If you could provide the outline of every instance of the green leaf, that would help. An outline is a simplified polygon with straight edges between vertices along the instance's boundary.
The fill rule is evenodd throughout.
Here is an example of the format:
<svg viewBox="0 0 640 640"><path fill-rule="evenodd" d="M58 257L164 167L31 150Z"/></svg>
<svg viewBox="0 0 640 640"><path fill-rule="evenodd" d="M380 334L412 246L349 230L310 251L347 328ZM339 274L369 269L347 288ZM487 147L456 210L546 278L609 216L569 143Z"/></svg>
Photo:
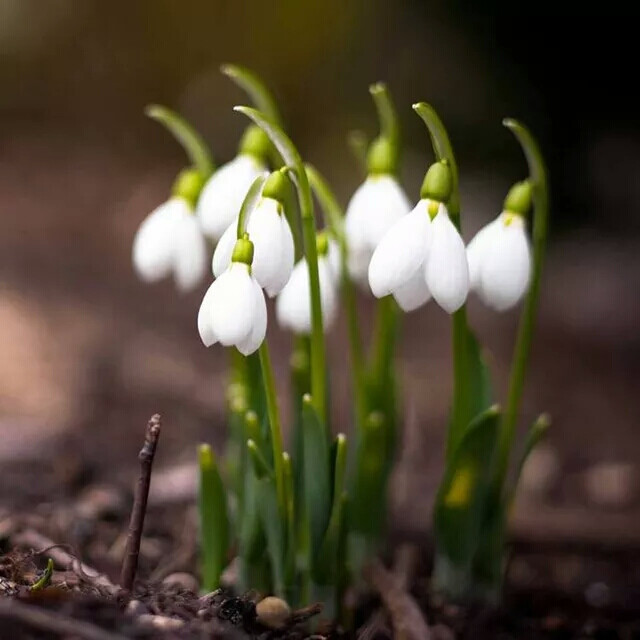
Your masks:
<svg viewBox="0 0 640 640"><path fill-rule="evenodd" d="M210 445L202 444L199 448L199 496L198 500L202 563L202 588L206 593L218 588L221 574L226 564L229 545L229 524L225 489L216 464L214 455Z"/></svg>
<svg viewBox="0 0 640 640"><path fill-rule="evenodd" d="M279 123L281 120L278 107L272 94L263 81L253 72L248 69L238 65L230 64L221 65L221 71L235 83L239 87L247 93L257 108L275 122Z"/></svg>
<svg viewBox="0 0 640 640"><path fill-rule="evenodd" d="M501 414L497 406L493 406L476 418L468 428L447 466L442 483L439 489L434 510L434 523L439 552L444 554L451 563L458 567L465 567L470 565L477 546L478 536L485 514L498 428Z"/></svg>
<svg viewBox="0 0 640 640"><path fill-rule="evenodd" d="M330 476L331 469L326 431L312 402L311 396L307 393L303 399L302 428L302 438L303 460L302 464L304 483L304 503L310 529L311 551L312 558L316 557L322 543L329 521L331 509L332 482Z"/></svg>
<svg viewBox="0 0 640 640"><path fill-rule="evenodd" d="M46 567L39 579L29 587L29 591L33 593L34 592L39 591L47 587L50 583L53 572L54 567L54 563L52 559L48 558Z"/></svg>
<svg viewBox="0 0 640 640"><path fill-rule="evenodd" d="M249 454L249 458L253 471L258 479L262 479L266 477L272 476L272 470L267 461L254 440L249 439L247 442L247 449Z"/></svg>
<svg viewBox="0 0 640 640"><path fill-rule="evenodd" d="M542 439L545 435L551 423L550 417L546 414L542 414L536 420L531 427L527 435L523 448L520 459L517 465L512 488L507 496L507 505L511 503L515 495L520 478L525 465L531 453Z"/></svg>
<svg viewBox="0 0 640 640"><path fill-rule="evenodd" d="M244 199L239 213L237 225L237 238L239 239L243 237L246 229L247 219L255 209L259 203L262 196L262 189L267 179L266 175L259 175L252 183Z"/></svg>
<svg viewBox="0 0 640 640"><path fill-rule="evenodd" d="M194 165L205 180L213 173L215 166L205 142L193 127L179 114L164 106L152 104L145 108L145 114L165 127L181 145Z"/></svg>

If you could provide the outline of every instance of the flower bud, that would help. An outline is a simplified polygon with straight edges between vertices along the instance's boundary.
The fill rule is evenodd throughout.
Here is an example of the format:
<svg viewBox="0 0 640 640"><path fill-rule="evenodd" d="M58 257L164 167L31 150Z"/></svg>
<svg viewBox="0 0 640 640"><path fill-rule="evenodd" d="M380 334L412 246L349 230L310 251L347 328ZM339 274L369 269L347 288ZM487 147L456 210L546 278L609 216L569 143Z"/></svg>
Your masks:
<svg viewBox="0 0 640 640"><path fill-rule="evenodd" d="M242 238L237 240L234 247L232 255L232 262L239 262L250 266L253 262L254 248L253 244L249 239L247 234Z"/></svg>
<svg viewBox="0 0 640 640"><path fill-rule="evenodd" d="M325 256L328 254L329 246L329 239L328 235L326 231L321 231L316 234L316 245L318 256Z"/></svg>
<svg viewBox="0 0 640 640"><path fill-rule="evenodd" d="M450 198L453 186L453 182L451 170L447 161L443 160L431 165L426 174L420 192L421 198L432 200L442 203L446 203Z"/></svg>
<svg viewBox="0 0 640 640"><path fill-rule="evenodd" d="M191 168L185 168L179 173L174 182L172 189L172 195L183 198L187 202L193 207L197 202L198 198L206 180L202 174L197 169Z"/></svg>
<svg viewBox="0 0 640 640"><path fill-rule="evenodd" d="M503 210L512 213L518 214L524 217L527 213L531 206L532 198L532 184L528 179L513 185L510 189L505 199Z"/></svg>
<svg viewBox="0 0 640 640"><path fill-rule="evenodd" d="M269 175L263 187L262 196L266 198L270 198L284 204L285 201L290 191L290 183L284 171L280 170L276 170Z"/></svg>
<svg viewBox="0 0 640 640"><path fill-rule="evenodd" d="M238 150L239 154L245 154L250 155L262 162L270 153L271 143L267 135L261 128L256 125L250 125L245 131L241 139Z"/></svg>
<svg viewBox="0 0 640 640"><path fill-rule="evenodd" d="M374 140L371 144L367 154L367 170L369 175L391 174L392 175L396 173L398 158L398 154L393 143L386 136L380 136Z"/></svg>

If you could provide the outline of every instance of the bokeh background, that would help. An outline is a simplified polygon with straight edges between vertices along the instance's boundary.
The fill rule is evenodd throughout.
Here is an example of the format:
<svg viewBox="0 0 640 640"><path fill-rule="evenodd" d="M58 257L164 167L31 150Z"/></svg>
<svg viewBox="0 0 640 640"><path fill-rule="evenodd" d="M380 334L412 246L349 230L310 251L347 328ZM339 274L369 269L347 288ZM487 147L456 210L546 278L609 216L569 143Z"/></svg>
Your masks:
<svg viewBox="0 0 640 640"><path fill-rule="evenodd" d="M102 2L95 0L1 0L0 9L0 501L57 497L95 479L130 478L145 421L156 410L166 418L159 463L166 468L192 461L195 443L203 438L220 445L223 439L223 379L227 355L220 348L203 349L194 322L203 290L181 297L170 282L148 287L136 280L130 261L131 238L144 216L167 197L173 178L186 162L181 150L165 131L142 115L145 104L158 101L182 112L203 132L219 164L232 158L245 121L230 108L247 100L218 70L224 61L253 67L276 92L291 135L304 155L326 174L344 204L363 177L345 145L346 132L357 127L375 135L377 119L366 87L373 81L387 80L401 114L406 143L402 179L414 199L431 157L426 131L409 106L420 99L433 103L447 125L461 165L465 239L498 213L508 186L525 175L526 165L518 146L500 122L507 114L526 122L539 138L548 159L552 188L551 238L537 333L523 405L523 427L544 409L552 415L554 428L527 470L521 503L603 516L604 523L638 510L640 338L640 132L633 80L635 37L625 18L551 15L508 16L497 10L480 15L461 2L381 1L266 2L149 0ZM428 526L430 501L442 466L442 446L451 385L448 317L433 305L406 317L401 355L407 421L406 442L394 483L394 505L409 528ZM489 351L499 397L503 397L518 312L497 315L470 301L470 320ZM342 318L331 337L335 429L348 430L348 391ZM270 325L283 404L286 399L289 336ZM372 303L364 294L361 300L363 335L370 331ZM34 464L40 471L40 481L24 481Z"/></svg>

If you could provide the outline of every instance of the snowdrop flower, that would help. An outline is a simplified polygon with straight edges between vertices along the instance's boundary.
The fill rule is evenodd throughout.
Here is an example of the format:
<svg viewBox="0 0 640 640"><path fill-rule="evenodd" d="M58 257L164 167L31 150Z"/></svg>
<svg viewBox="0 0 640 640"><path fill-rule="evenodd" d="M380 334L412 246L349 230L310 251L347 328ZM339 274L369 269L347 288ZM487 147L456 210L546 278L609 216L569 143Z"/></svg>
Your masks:
<svg viewBox="0 0 640 640"><path fill-rule="evenodd" d="M529 239L527 235L525 214L529 207L531 199L531 183L525 182L514 185L506 199L503 212L495 219L479 231L469 244L467 248L471 287L476 291L485 304L500 312L515 306L527 291L531 274L531 249Z"/></svg>
<svg viewBox="0 0 640 640"><path fill-rule="evenodd" d="M446 163L440 162L432 165L425 177L421 199L413 210L394 224L381 241L373 254L368 271L370 288L376 297L383 297L392 293L403 310L411 311L423 305L432 297L447 313L453 313L464 304L469 290L469 274L464 244L456 228L450 219L444 202L449 198L451 187L450 171Z"/></svg>
<svg viewBox="0 0 640 640"><path fill-rule="evenodd" d="M311 308L311 298L307 258L303 258L295 265L291 277L277 299L276 306L276 317L281 327L288 329L298 334L310 334L312 329ZM337 247L327 237L325 233L319 233L318 238L318 266L321 304L323 321L323 328L325 332L333 323L337 314L338 288L340 273L339 255Z"/></svg>
<svg viewBox="0 0 640 640"><path fill-rule="evenodd" d="M348 249L348 270L351 277L360 284L365 283L370 260L375 249L391 226L411 210L410 202L395 177L389 174L369 175L362 185L358 188L349 202L345 216L345 231Z"/></svg>
<svg viewBox="0 0 640 640"><path fill-rule="evenodd" d="M270 297L274 297L281 292L291 276L294 265L294 239L283 209L283 204L274 197L269 197L264 194L276 194L270 184L272 176L276 183L283 179L282 173L278 171L271 174L263 190L263 196L256 207L249 215L246 230L253 242L255 251L252 266L252 272L257 281ZM213 256L212 267L214 275L218 277L230 264L237 233L237 217L221 237Z"/></svg>
<svg viewBox="0 0 640 640"><path fill-rule="evenodd" d="M231 263L227 268L210 286L203 299L198 316L198 330L203 343L208 347L218 342L225 346L235 346L243 355L249 355L257 350L265 339L267 323L267 312L265 299L261 288L252 273L251 264L253 257L253 243L246 237L236 242Z"/></svg>
<svg viewBox="0 0 640 640"><path fill-rule="evenodd" d="M174 188L174 196L151 212L141 224L134 238L132 254L134 268L141 279L147 282L156 282L172 274L179 289L183 291L190 291L199 284L206 272L208 259L206 242L194 213L192 204L202 186L201 174L189 168L181 173Z"/></svg>

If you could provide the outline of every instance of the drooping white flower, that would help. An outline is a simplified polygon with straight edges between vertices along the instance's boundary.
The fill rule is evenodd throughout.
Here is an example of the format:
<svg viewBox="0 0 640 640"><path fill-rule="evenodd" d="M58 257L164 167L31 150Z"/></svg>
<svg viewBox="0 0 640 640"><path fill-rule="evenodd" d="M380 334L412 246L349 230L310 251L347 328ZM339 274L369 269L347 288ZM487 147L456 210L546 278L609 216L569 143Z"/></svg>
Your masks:
<svg viewBox="0 0 640 640"><path fill-rule="evenodd" d="M385 234L393 224L410 211L411 205L401 186L392 175L370 175L353 195L348 205L345 217L345 231L348 248L348 270L351 277L361 285L366 282L367 272L372 254Z"/></svg>
<svg viewBox="0 0 640 640"><path fill-rule="evenodd" d="M205 294L198 315L198 330L203 343L208 347L218 342L225 346L235 346L243 355L249 355L258 349L265 337L267 324L267 313L264 295L260 286L251 273L251 267L243 262L232 262L228 268L214 281Z"/></svg>
<svg viewBox="0 0 640 640"><path fill-rule="evenodd" d="M239 213L243 201L253 181L267 169L253 154L241 153L232 160L218 169L209 179L203 188L198 201L196 212L204 233L214 241L219 240L222 235Z"/></svg>
<svg viewBox="0 0 640 640"><path fill-rule="evenodd" d="M254 256L252 266L252 272L257 281L270 297L279 294L291 276L294 265L294 242L292 233L282 209L282 205L275 199L263 197L247 219L246 230L254 245ZM212 265L213 274L217 277L230 265L237 234L237 217L229 226L220 239L213 256Z"/></svg>
<svg viewBox="0 0 640 640"><path fill-rule="evenodd" d="M373 255L369 267L369 283L372 291L376 297L383 297L392 293L399 305L406 311L411 311L426 303L432 296L446 312L453 313L465 303L469 288L469 276L464 244L457 230L449 218L448 212L444 204L423 198L410 213L395 223L380 242ZM430 216L436 211L433 221Z"/></svg>
<svg viewBox="0 0 640 640"><path fill-rule="evenodd" d="M307 259L303 258L295 265L291 277L277 299L276 306L276 315L280 326L299 334L310 334L312 329L310 284ZM318 256L318 266L321 304L324 329L325 333L334 321L337 314L337 306L339 275L336 271L335 260L332 264L330 248L323 254Z"/></svg>
<svg viewBox="0 0 640 640"><path fill-rule="evenodd" d="M524 217L516 213L503 211L499 216L480 230L468 245L467 250L471 286L478 294L484 303L498 311L504 311L516 305L528 289L531 273L531 250Z"/></svg>
<svg viewBox="0 0 640 640"><path fill-rule="evenodd" d="M135 269L140 278L148 282L155 282L172 274L179 289L185 291L191 290L199 284L206 272L208 259L206 242L190 204L182 197L174 196L151 212L143 221L136 233L133 244L132 256Z"/></svg>

